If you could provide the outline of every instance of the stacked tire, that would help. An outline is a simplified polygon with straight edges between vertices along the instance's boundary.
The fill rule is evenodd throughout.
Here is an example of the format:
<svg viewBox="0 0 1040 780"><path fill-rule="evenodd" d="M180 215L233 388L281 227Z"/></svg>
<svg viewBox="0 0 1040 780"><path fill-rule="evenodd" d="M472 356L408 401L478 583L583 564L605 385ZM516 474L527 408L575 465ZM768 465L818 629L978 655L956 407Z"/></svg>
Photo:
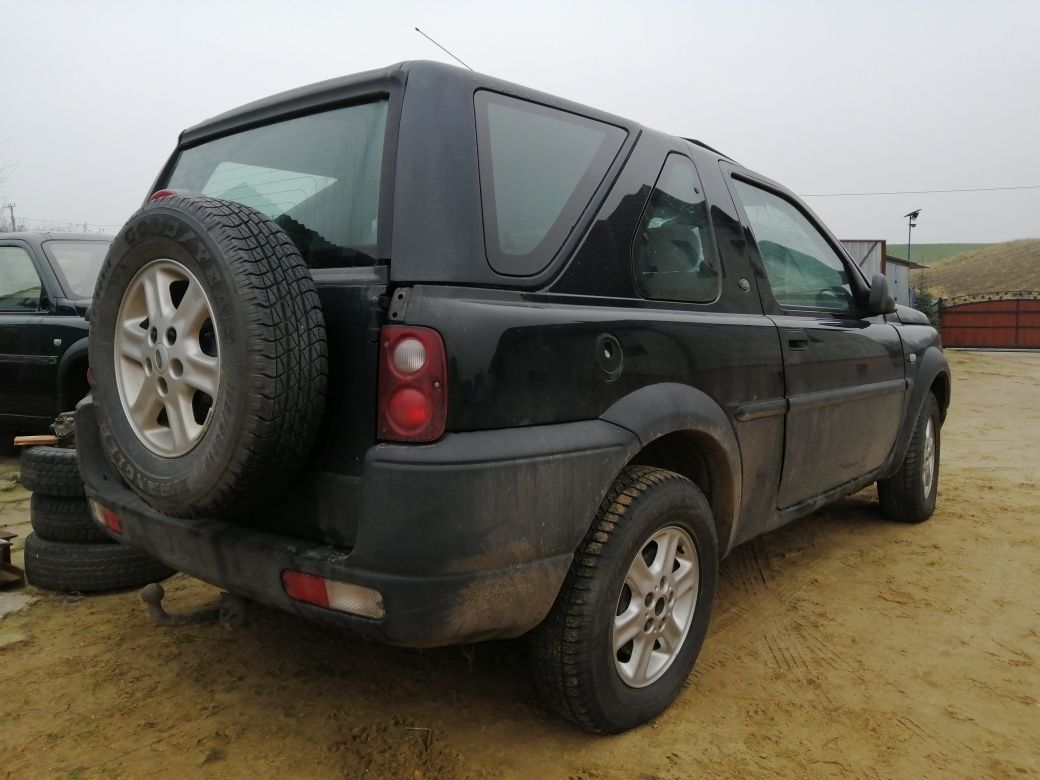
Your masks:
<svg viewBox="0 0 1040 780"><path fill-rule="evenodd" d="M48 446L28 448L21 456L21 482L31 493L30 518L33 531L26 539L24 554L26 579L34 586L49 590L72 593L93 593L134 588L167 578L174 573L169 567L136 550L113 541L93 520L78 468L75 449Z"/></svg>

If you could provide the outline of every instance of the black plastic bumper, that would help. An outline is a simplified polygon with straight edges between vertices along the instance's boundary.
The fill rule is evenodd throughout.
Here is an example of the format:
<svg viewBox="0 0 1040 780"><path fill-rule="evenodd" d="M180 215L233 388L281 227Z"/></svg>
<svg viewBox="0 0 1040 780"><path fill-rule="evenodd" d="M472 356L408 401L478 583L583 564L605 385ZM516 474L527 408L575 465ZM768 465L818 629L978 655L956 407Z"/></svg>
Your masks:
<svg viewBox="0 0 1040 780"><path fill-rule="evenodd" d="M90 397L78 406L77 444L87 495L118 513L124 533L118 538L191 575L245 597L396 645L423 647L519 636L537 625L549 611L574 555L609 484L638 447L631 432L602 421L446 435L439 443L424 446L378 445L367 453L361 505L338 507L346 526L357 528L354 547L326 545L220 520L171 518L155 511L121 482L101 449ZM381 594L385 617L376 620L301 603L286 596L281 575L288 568L374 589Z"/></svg>

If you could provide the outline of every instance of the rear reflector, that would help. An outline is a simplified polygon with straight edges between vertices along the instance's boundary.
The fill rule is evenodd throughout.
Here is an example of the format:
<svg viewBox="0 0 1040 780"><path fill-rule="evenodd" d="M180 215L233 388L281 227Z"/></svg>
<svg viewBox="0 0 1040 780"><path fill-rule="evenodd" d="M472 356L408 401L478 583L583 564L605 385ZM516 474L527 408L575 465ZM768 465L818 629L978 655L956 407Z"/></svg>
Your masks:
<svg viewBox="0 0 1040 780"><path fill-rule="evenodd" d="M287 595L294 600L329 609L376 619L384 618L385 613L381 594L375 590L361 586L324 578L319 576L286 569L282 574L283 585Z"/></svg>
<svg viewBox="0 0 1040 780"><path fill-rule="evenodd" d="M123 534L123 529L121 520L115 511L92 499L88 501L92 514L96 521L105 526L114 533L121 535Z"/></svg>

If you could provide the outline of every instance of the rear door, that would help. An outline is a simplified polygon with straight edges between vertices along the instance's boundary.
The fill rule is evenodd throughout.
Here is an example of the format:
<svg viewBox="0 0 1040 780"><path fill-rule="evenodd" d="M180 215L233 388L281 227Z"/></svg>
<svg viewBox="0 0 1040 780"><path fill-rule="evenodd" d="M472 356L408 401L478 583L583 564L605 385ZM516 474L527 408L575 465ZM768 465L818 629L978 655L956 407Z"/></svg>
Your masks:
<svg viewBox="0 0 1040 780"><path fill-rule="evenodd" d="M866 285L830 236L797 200L766 182L731 171L730 185L741 207L760 260L762 307L778 328L784 360L785 394L788 402L783 469L777 503L778 509L784 510L869 473L884 464L900 427L906 386L902 346L896 329L881 317L866 317L860 312Z"/></svg>

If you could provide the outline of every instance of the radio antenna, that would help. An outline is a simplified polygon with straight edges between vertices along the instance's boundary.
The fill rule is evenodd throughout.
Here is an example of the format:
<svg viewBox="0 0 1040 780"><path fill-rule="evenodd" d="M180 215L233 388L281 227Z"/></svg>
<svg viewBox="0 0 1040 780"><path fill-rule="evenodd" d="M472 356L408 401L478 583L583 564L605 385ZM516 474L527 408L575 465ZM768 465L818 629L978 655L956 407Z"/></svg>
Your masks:
<svg viewBox="0 0 1040 780"><path fill-rule="evenodd" d="M468 69L472 71L473 69L450 51L424 32L419 28L415 26L414 30L427 39L455 60Z"/></svg>

